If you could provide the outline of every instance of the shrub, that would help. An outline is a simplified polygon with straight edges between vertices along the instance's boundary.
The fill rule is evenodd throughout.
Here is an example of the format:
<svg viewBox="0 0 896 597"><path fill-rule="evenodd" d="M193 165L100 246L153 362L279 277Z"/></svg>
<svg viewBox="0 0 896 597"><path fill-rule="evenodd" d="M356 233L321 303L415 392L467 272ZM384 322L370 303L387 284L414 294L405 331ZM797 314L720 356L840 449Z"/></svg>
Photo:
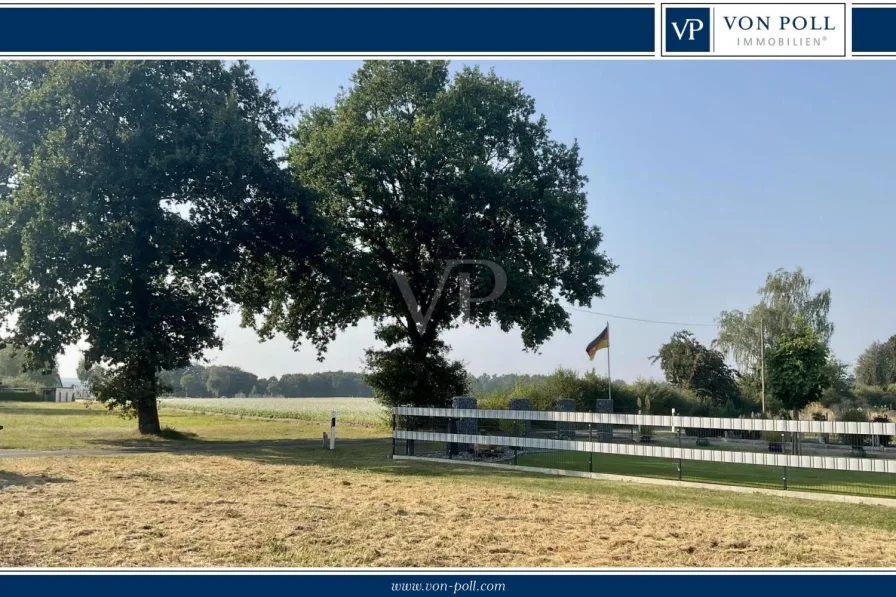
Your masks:
<svg viewBox="0 0 896 597"><path fill-rule="evenodd" d="M888 423L892 421L886 412L882 412L880 413L875 413L872 418L872 422L881 423ZM880 442L881 447L888 447L890 444L891 436L879 436Z"/></svg>
<svg viewBox="0 0 896 597"><path fill-rule="evenodd" d="M783 441L782 432L776 431L763 431L761 434L762 441L770 443L782 443Z"/></svg>
<svg viewBox="0 0 896 597"><path fill-rule="evenodd" d="M893 405L896 405L896 386L890 385L886 389L874 386L868 386L858 385L854 388L853 393L855 400L872 408L889 408Z"/></svg>
<svg viewBox="0 0 896 597"><path fill-rule="evenodd" d="M864 410L857 408L849 408L842 411L839 416L839 420L845 422L868 422L868 416ZM844 444L852 446L854 448L858 448L864 445L866 436L862 434L843 434L840 439Z"/></svg>
<svg viewBox="0 0 896 597"><path fill-rule="evenodd" d="M475 394L479 401L479 408L507 409L512 398L526 398L531 400L533 410L552 410L559 397L576 400L576 410L580 412L594 412L597 400L607 399L609 384L614 404L614 411L618 413L638 413L638 399L643 403L650 402L650 414L669 415L674 408L677 414L688 416L735 416L753 407L752 401L738 405L730 401L723 406L715 406L708 398L703 400L691 392L665 382L640 379L630 384L620 381L610 382L607 378L598 376L594 371L581 375L574 371L562 368L540 380L518 379L514 388L497 390Z"/></svg>
<svg viewBox="0 0 896 597"><path fill-rule="evenodd" d="M824 421L831 420L835 417L833 411L829 408L827 408L818 402L813 402L808 405L801 411L800 416L802 418L814 421Z"/></svg>
<svg viewBox="0 0 896 597"><path fill-rule="evenodd" d="M0 391L0 401L23 401L28 402L37 401L41 401L42 399L41 395L35 391L11 390L5 389Z"/></svg>

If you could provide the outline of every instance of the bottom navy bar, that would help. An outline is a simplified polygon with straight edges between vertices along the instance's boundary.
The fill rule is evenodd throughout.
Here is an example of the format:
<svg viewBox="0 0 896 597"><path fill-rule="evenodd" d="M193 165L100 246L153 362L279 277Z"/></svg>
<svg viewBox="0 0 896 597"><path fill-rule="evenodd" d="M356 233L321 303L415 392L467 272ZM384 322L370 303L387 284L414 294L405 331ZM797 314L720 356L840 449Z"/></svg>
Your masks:
<svg viewBox="0 0 896 597"><path fill-rule="evenodd" d="M564 594L591 595L635 595L661 592L671 594L720 594L726 597L754 597L758 594L766 595L861 594L888 594L892 589L894 574L805 573L795 574L676 574L602 573L586 574L553 573L546 569L544 573L488 574L474 572L426 575L394 573L368 574L339 573L185 574L180 573L134 574L101 573L65 574L1 574L0 586L4 595L68 595L73 594L146 596L191 597L201 594L229 597L277 593L287 595L352 595L367 597L419 593L438 595L456 595L489 594L539 596Z"/></svg>

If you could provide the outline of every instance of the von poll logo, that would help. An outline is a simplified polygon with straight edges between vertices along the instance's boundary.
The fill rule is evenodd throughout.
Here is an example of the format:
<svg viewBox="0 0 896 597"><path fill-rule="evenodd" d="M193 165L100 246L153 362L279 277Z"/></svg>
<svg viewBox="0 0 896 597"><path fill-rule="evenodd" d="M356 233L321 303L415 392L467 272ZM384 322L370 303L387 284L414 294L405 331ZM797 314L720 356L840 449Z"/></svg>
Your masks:
<svg viewBox="0 0 896 597"><path fill-rule="evenodd" d="M663 28L662 55L709 57L794 57L799 56L838 57L846 55L845 25L846 5L842 3L816 4L800 4L747 3L743 4L686 5L674 4L662 4Z"/></svg>

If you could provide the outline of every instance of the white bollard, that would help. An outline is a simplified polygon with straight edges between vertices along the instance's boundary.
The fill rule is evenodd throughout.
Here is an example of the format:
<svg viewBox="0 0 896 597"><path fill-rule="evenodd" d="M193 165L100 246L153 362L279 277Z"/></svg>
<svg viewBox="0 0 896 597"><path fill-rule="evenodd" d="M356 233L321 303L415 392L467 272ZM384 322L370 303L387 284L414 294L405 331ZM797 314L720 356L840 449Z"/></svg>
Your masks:
<svg viewBox="0 0 896 597"><path fill-rule="evenodd" d="M331 411L331 419L330 442L330 448L331 450L335 449L336 422L336 410Z"/></svg>

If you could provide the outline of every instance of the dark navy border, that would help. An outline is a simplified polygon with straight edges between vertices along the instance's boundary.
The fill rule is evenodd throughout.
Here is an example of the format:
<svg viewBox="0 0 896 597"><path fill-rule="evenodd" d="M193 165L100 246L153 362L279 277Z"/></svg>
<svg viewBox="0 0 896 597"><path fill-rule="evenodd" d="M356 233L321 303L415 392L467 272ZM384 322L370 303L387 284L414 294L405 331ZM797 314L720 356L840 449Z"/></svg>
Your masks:
<svg viewBox="0 0 896 597"><path fill-rule="evenodd" d="M534 56L655 55L655 4L642 3L613 6L595 4L558 6L540 5L493 5L485 7L472 5L347 7L338 5L205 6L160 5L147 7L59 6L0 7L0 55L23 57L43 54L86 55L268 55L272 56L309 55L359 56L404 54L415 55L471 55L482 56L512 54Z"/></svg>
<svg viewBox="0 0 896 597"><path fill-rule="evenodd" d="M851 11L852 27L852 45L851 52L856 58L873 57L896 57L896 4L887 4L853 3Z"/></svg>

